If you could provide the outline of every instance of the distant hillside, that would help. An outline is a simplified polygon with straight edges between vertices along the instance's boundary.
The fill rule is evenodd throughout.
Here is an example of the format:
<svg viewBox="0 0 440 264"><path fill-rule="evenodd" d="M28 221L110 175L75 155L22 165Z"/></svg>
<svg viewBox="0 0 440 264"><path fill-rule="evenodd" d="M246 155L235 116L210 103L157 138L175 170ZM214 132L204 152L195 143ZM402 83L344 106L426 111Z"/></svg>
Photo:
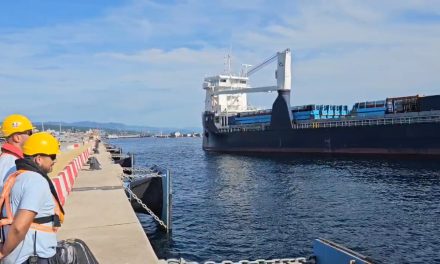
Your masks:
<svg viewBox="0 0 440 264"><path fill-rule="evenodd" d="M161 133L169 133L178 131L183 133L200 132L203 130L201 128L193 127L180 128L164 127L137 126L128 125L120 123L116 123L112 122L108 123L102 123L90 121L84 121L68 123L66 122L58 122L51 121L47 122L43 122L44 128L47 129L59 130L60 123L62 130L69 129L73 129L81 131L91 129L99 129L104 130L110 133L122 132L126 132ZM40 131L42 128L42 122L35 122L34 124Z"/></svg>

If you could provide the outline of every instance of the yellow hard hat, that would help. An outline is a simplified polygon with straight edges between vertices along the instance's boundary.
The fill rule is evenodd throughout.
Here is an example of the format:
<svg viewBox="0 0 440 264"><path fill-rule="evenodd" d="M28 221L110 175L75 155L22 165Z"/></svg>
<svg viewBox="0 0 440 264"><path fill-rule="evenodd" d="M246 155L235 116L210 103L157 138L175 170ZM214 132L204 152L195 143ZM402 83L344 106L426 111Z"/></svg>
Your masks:
<svg viewBox="0 0 440 264"><path fill-rule="evenodd" d="M26 117L22 115L16 114L12 114L5 118L2 125L2 131L4 136L7 137L15 133L23 132L34 129L33 128L33 126L30 120Z"/></svg>
<svg viewBox="0 0 440 264"><path fill-rule="evenodd" d="M57 139L50 134L46 132L40 132L32 135L27 139L23 146L23 152L25 155L32 156L38 154L43 154L50 155L59 154L59 143Z"/></svg>

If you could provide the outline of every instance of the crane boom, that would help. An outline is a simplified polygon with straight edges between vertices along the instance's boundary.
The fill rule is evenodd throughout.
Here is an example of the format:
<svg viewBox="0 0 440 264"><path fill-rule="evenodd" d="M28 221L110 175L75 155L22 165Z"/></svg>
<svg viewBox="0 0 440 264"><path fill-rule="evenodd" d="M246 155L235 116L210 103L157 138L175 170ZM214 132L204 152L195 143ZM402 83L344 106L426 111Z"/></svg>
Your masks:
<svg viewBox="0 0 440 264"><path fill-rule="evenodd" d="M261 87L245 88L226 90L216 91L212 92L212 95L231 94L236 94L251 93L268 92L277 91L278 87L276 86L264 86L266 87Z"/></svg>
<svg viewBox="0 0 440 264"><path fill-rule="evenodd" d="M270 57L258 65L257 65L253 67L248 71L247 72L246 76L249 76L260 70L262 68L274 61L276 59L277 59L278 54L274 54L274 55Z"/></svg>

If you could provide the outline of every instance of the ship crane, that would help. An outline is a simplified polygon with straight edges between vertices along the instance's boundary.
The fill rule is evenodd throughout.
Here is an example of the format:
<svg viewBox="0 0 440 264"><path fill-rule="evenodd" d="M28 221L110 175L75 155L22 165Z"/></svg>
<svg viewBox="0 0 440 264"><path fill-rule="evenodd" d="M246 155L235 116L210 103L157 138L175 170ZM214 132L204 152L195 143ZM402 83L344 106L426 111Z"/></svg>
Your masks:
<svg viewBox="0 0 440 264"><path fill-rule="evenodd" d="M225 117L237 113L249 111L253 111L255 109L249 107L247 101L247 94L250 93L264 92L281 91L290 91L291 81L291 54L289 48L270 57L254 67L245 70L243 74L239 75L227 74L223 74L207 77L204 78L203 88L206 92L205 101L205 111L212 112ZM275 75L277 82L275 86L253 87L249 87L249 77L276 60L277 60L277 66ZM245 65L246 69L249 65ZM227 125L227 122L222 123Z"/></svg>
<svg viewBox="0 0 440 264"><path fill-rule="evenodd" d="M286 49L285 51L279 52L272 56L267 59L261 63L253 67L248 71L246 73L244 77L248 77L252 75L271 63L278 59L278 62L276 74L277 82L277 86L273 86L257 87L253 88L249 87L243 88L238 88L232 87L229 89L225 88L212 91L210 95L233 94L253 93L264 92L270 92L280 90L290 90L291 78L291 56L290 49Z"/></svg>
<svg viewBox="0 0 440 264"><path fill-rule="evenodd" d="M247 70L246 77L247 77L255 73L266 66L267 65L273 62L278 57L278 53L275 54L267 59L263 62L258 65L257 65L253 67L248 71Z"/></svg>

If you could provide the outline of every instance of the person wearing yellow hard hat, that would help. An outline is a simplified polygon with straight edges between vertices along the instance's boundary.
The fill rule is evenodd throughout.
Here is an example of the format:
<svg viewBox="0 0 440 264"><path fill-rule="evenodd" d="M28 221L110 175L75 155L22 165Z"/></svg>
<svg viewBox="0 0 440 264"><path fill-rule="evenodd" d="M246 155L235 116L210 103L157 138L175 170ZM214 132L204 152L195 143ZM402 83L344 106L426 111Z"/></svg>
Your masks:
<svg viewBox="0 0 440 264"><path fill-rule="evenodd" d="M32 134L33 126L30 120L26 117L22 115L16 114L12 114L5 118L2 124L1 129L3 134L6 139L6 143L1 147L0 164L0 190L3 185L6 176L10 174L15 171L15 160L19 158L23 158L22 148L24 143L31 134Z"/></svg>
<svg viewBox="0 0 440 264"><path fill-rule="evenodd" d="M48 133L40 132L30 136L23 146L24 158L16 160L17 171L7 177L0 197L10 197L10 199L0 199L0 206L2 210L2 218L0 224L4 230L5 238L4 243L0 250L1 263L52 263L57 258L56 251L57 242L56 233L64 218L64 211L61 205L54 186L47 173L51 172L59 150L58 140Z"/></svg>

